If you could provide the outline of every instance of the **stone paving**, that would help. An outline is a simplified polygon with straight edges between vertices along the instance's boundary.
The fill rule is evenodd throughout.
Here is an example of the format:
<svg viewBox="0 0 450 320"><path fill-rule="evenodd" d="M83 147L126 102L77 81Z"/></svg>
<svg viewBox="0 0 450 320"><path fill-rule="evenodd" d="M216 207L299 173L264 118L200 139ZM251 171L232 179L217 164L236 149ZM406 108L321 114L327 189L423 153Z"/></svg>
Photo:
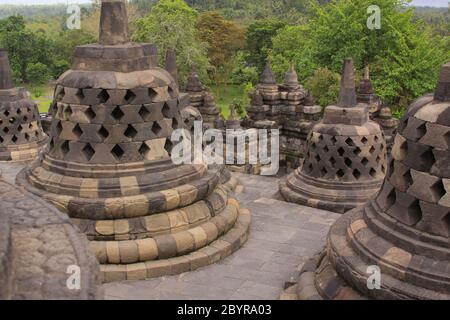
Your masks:
<svg viewBox="0 0 450 320"><path fill-rule="evenodd" d="M142 281L131 281L112 283L103 285L106 299L128 299L133 300L160 299L198 299L207 300L224 299L247 300L271 300L279 297L287 281L295 281L304 262L323 248L329 228L339 215L333 213L281 201L278 192L278 178L239 174L235 174L241 183L237 188L237 199L252 212L252 221L249 239L243 247L231 256L213 265L191 272L175 276L170 276ZM4 180L14 184L15 175L24 165L2 163L0 167Z"/></svg>
<svg viewBox="0 0 450 320"><path fill-rule="evenodd" d="M104 284L104 288L106 299L136 299L140 300L151 299L196 299L207 300L222 299L251 300L268 300L277 299L281 293L286 281L294 281L304 261L322 249L330 226L337 219L338 215L329 212L288 203L278 200L278 179L273 177L263 177L237 174L239 179L244 187L238 186L238 198L242 205L250 209L252 214L252 221L250 234L248 242L238 251L226 259L211 266L203 268L193 272L143 281L133 281Z"/></svg>

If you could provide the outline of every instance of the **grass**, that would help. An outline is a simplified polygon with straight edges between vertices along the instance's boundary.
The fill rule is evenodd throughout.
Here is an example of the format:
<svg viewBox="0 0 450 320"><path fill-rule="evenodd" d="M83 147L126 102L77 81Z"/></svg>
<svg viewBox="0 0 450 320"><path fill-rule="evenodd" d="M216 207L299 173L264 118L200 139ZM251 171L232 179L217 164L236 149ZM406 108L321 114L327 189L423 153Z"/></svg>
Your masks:
<svg viewBox="0 0 450 320"><path fill-rule="evenodd" d="M34 101L38 104L39 112L44 113L48 112L49 109L52 101L53 97L54 86L51 84L47 84L45 85L25 85L26 89L30 92L33 102Z"/></svg>
<svg viewBox="0 0 450 320"><path fill-rule="evenodd" d="M235 100L239 100L245 97L245 93L241 85L237 85L213 85L209 86L211 90L214 94L216 98L216 102L222 113L225 118L228 118L229 114L229 105Z"/></svg>

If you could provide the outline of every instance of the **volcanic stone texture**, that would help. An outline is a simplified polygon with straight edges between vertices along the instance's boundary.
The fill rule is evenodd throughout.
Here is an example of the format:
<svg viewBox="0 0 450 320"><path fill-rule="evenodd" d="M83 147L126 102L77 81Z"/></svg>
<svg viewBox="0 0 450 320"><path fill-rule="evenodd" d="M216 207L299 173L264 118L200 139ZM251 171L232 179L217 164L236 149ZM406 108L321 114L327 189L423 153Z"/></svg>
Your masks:
<svg viewBox="0 0 450 320"><path fill-rule="evenodd" d="M236 250L246 240L250 218L248 211L241 208L229 194L237 182L221 167L208 168L205 164L175 165L171 158L173 144L170 138L174 130L184 128L181 112L187 101L179 92L176 82L168 72L155 65L156 49L152 44L121 43L111 46L93 44L76 48L73 68L62 75L58 81L55 91L49 147L41 159L19 174L17 180L30 191L53 203L61 210L68 213L72 220L91 240L90 247L100 262L103 281L130 280L184 272L212 263ZM102 15L123 14L116 2L102 2Z"/></svg>
<svg viewBox="0 0 450 320"><path fill-rule="evenodd" d="M323 120L314 126L308 137L306 155L302 167L298 169L285 180L280 182L280 192L287 201L340 213L343 213L358 206L363 204L379 190L387 170L386 155L386 142L378 124L369 120L368 109L356 106L356 99L352 65L351 60L346 60L341 88L340 106L330 106L326 108Z"/></svg>
<svg viewBox="0 0 450 320"><path fill-rule="evenodd" d="M10 76L10 68L8 58L6 52L0 50L0 73L1 77L0 90L0 161L27 161L34 160L37 156L40 149L45 143L47 138L42 129L37 106L34 102L30 100L28 92L23 88L13 88Z"/></svg>
<svg viewBox="0 0 450 320"><path fill-rule="evenodd" d="M0 180L0 299L103 299L103 293L100 286L99 268L98 263L93 255L89 253L86 237L79 232L70 221L68 217L38 198L27 193ZM69 288L66 283L71 275L68 271L70 266L80 267L80 288Z"/></svg>
<svg viewBox="0 0 450 320"><path fill-rule="evenodd" d="M440 81L435 96L426 96L412 104L402 122L395 140L389 172L380 193L364 206L358 208L345 215L332 226L329 236L327 250L322 255L311 262L308 268L302 271L298 284L288 290L290 294L302 298L350 299L357 298L388 299L450 299L450 253L449 249L450 227L450 104L447 91L448 90L450 63L442 68ZM368 275L367 267L377 265L381 270L381 290L370 290L367 285Z"/></svg>

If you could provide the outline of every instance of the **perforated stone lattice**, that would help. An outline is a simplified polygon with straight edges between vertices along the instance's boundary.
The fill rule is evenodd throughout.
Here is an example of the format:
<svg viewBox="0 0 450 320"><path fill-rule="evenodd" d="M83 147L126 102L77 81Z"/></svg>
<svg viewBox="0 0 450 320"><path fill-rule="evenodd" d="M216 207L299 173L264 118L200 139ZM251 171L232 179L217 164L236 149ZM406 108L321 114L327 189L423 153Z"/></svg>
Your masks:
<svg viewBox="0 0 450 320"><path fill-rule="evenodd" d="M22 100L7 102L0 102L0 147L8 147L14 145L19 145L37 142L43 138L43 134L40 128L40 121L37 106L30 101Z"/></svg>
<svg viewBox="0 0 450 320"><path fill-rule="evenodd" d="M322 178L327 180L346 181L357 181L367 179L381 178L385 175L387 170L385 161L386 145L383 134L364 136L334 136L315 132L311 132L308 138L307 145L307 152L302 170L306 174L315 178Z"/></svg>
<svg viewBox="0 0 450 320"><path fill-rule="evenodd" d="M179 99L170 86L159 88L139 88L127 90L85 89L70 88L58 86L55 91L55 102L52 109L52 113L57 121L53 121L51 126L50 155L56 159L93 164L97 163L110 164L156 159L151 152L153 146L163 147L167 153L166 157L170 155L172 145L169 140L173 130L181 128L182 122L179 110ZM170 97L167 101L162 97Z"/></svg>

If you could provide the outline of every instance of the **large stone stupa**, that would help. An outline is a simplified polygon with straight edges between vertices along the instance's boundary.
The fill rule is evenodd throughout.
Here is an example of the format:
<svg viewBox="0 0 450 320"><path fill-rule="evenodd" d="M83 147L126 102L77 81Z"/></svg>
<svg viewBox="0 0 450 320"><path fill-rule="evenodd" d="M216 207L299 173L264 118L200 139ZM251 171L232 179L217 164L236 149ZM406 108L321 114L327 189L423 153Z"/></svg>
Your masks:
<svg viewBox="0 0 450 320"><path fill-rule="evenodd" d="M45 144L47 137L42 130L39 113L37 106L30 98L29 93L23 88L15 88L12 81L10 65L7 52L4 50L0 49L0 161L29 161L34 160L37 156L39 151Z"/></svg>
<svg viewBox="0 0 450 320"><path fill-rule="evenodd" d="M381 299L450 299L450 85L450 62L442 67L438 84L434 95L428 95L414 102L403 119L393 147L390 169L380 193L370 202L344 215L332 227L329 234L327 248L322 255L307 263L300 276L298 284L287 291L292 296L303 299L358 299L362 298ZM375 265L379 268L379 289L369 277L376 271Z"/></svg>
<svg viewBox="0 0 450 320"><path fill-rule="evenodd" d="M29 191L49 201L68 214L90 241L90 247L101 264L101 271L104 281L135 280L185 272L216 262L239 248L247 238L250 216L229 194L237 181L224 171L223 167L208 168L205 164L188 165L174 165L171 159L172 131L183 127L180 111L184 106L175 80L167 71L157 66L155 45L128 42L128 25L125 2L121 1L103 1L101 6L100 43L76 47L72 68L59 78L55 92L49 149L40 160L19 174L17 181Z"/></svg>
<svg viewBox="0 0 450 320"><path fill-rule="evenodd" d="M339 101L338 106L328 106L325 110L323 120L312 128L307 141L307 149L303 166L298 169L285 180L280 182L280 192L287 201L340 213L343 213L364 203L379 191L387 169L386 158L386 143L379 125L369 119L369 113L368 108L357 106L354 70L352 59L345 59L343 69Z"/></svg>

